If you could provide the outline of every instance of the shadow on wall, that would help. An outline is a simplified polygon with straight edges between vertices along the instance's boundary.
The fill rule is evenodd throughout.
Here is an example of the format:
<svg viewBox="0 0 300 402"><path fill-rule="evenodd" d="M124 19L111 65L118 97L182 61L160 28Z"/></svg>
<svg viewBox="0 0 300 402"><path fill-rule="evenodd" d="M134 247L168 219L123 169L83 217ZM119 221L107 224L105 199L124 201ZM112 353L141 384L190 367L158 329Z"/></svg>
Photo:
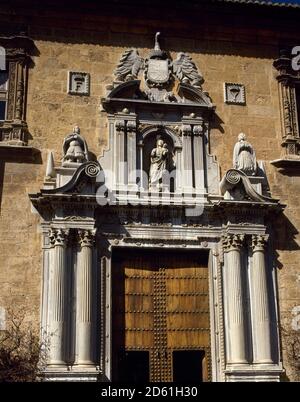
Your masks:
<svg viewBox="0 0 300 402"><path fill-rule="evenodd" d="M209 2L180 2L152 0L143 2L143 7L133 0L132 4L119 2L117 14L114 2L108 1L86 1L83 7L74 7L74 1L66 1L53 7L48 0L40 4L36 3L34 9L31 7L31 24L29 34L36 40L51 40L59 42L101 44L105 46L135 47L140 48L153 47L153 38L156 31L162 31L162 46L172 51L183 51L200 53L248 55L252 57L265 58L277 56L277 48L278 36L271 33L285 32L285 39L291 31L292 37L297 30L297 23L298 10L291 10L274 7L266 7L251 5L244 6ZM28 22L28 2L18 0L18 17L21 22L24 13L24 22ZM12 10L16 7L13 0L7 8ZM208 45L209 39L214 41L214 46ZM266 47L267 43L272 44L268 51ZM223 43L216 44L219 38ZM7 20L5 13L3 18Z"/></svg>
<svg viewBox="0 0 300 402"><path fill-rule="evenodd" d="M300 247L296 240L296 236L300 233L298 230L287 217L283 212L277 217L276 224L274 227L274 247L276 250L289 251L293 251L300 250ZM278 261L278 268L283 268L283 267Z"/></svg>

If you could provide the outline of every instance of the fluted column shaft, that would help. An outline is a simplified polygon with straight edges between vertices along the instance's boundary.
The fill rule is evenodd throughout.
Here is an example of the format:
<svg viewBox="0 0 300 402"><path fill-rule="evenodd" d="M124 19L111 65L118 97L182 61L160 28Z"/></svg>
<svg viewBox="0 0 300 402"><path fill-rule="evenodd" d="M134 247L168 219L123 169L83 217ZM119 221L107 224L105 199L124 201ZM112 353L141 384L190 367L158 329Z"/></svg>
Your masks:
<svg viewBox="0 0 300 402"><path fill-rule="evenodd" d="M79 365L94 365L94 329L93 298L94 294L93 289L94 284L93 271L93 258L94 232L90 230L79 230L78 234L79 236L80 252L77 269L76 290L76 358L75 363Z"/></svg>
<svg viewBox="0 0 300 402"><path fill-rule="evenodd" d="M52 255L49 274L48 318L49 338L49 365L60 365L65 364L65 348L66 318L66 296L67 284L66 249L68 234L68 230L51 230L49 238L52 246Z"/></svg>
<svg viewBox="0 0 300 402"><path fill-rule="evenodd" d="M265 260L265 254L266 236L254 235L252 239L253 262L250 277L252 292L251 306L252 308L253 334L253 355L255 363L272 363L271 346L270 310L269 306L268 289L267 276Z"/></svg>
<svg viewBox="0 0 300 402"><path fill-rule="evenodd" d="M224 250L226 254L225 275L225 302L227 322L226 324L227 342L228 349L227 352L227 359L228 363L237 364L247 363L246 337L245 332L245 315L244 308L243 281L241 250L244 239L244 235L229 235L223 240Z"/></svg>
<svg viewBox="0 0 300 402"><path fill-rule="evenodd" d="M192 142L191 144L192 130L191 125L184 125L182 129L183 137L182 139L183 143L183 176L182 174L183 186L184 190L190 192L193 190L193 167L192 160L193 162L192 153Z"/></svg>

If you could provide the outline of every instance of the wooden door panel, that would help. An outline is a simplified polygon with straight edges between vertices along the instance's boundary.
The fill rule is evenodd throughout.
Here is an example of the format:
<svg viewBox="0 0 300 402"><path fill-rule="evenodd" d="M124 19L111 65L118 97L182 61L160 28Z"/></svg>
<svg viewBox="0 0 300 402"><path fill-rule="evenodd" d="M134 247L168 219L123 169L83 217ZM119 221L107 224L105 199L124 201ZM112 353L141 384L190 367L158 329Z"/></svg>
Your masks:
<svg viewBox="0 0 300 402"><path fill-rule="evenodd" d="M114 276L114 321L118 320L120 324L114 324L113 329L115 333L119 330L125 336L115 335L120 348L129 351L149 351L150 381L172 381L172 367L173 351L188 350L208 350L210 346L209 316L208 269L195 255L173 253L146 252L143 254L138 252L132 256L123 256L118 266L118 272ZM207 367L203 367L202 373L207 372Z"/></svg>
<svg viewBox="0 0 300 402"><path fill-rule="evenodd" d="M203 349L209 344L210 340L210 336L208 331L203 332L197 331L184 331L176 332L168 331L168 347L173 350L177 350L186 349L186 350L193 349ZM181 338L179 343L178 338Z"/></svg>
<svg viewBox="0 0 300 402"><path fill-rule="evenodd" d="M172 330L176 331L176 329L180 330L181 329L198 329L196 328L205 329L209 329L208 326L208 319L207 314L198 313L200 314L192 313L188 313L182 312L184 313L176 314L168 314L167 319L167 326L170 331Z"/></svg>
<svg viewBox="0 0 300 402"><path fill-rule="evenodd" d="M154 341L153 338L153 331L130 331L126 330L125 337L125 349L128 350L149 350L152 346Z"/></svg>

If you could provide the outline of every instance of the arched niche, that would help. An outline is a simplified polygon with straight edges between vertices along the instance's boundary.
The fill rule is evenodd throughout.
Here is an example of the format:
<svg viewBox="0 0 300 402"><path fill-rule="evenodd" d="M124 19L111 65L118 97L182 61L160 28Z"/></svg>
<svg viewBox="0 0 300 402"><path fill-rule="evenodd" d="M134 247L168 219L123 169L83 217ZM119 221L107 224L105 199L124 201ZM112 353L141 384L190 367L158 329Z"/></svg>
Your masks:
<svg viewBox="0 0 300 402"><path fill-rule="evenodd" d="M181 152L182 147L180 139L174 132L173 130L163 127L150 127L140 133L138 144L138 165L143 172L146 172L147 176L144 180L143 187L145 190L149 189L149 178L151 162L151 151L156 148L158 140L162 140L168 149L167 172L163 175L164 189L173 192L175 191L176 175L176 160L178 157L178 152Z"/></svg>

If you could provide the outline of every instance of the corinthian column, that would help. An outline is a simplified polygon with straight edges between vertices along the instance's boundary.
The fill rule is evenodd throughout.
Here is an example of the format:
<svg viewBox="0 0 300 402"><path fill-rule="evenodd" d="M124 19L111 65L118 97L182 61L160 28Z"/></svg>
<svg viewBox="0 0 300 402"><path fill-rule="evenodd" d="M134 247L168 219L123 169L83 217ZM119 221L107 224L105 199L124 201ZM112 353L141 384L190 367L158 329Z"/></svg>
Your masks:
<svg viewBox="0 0 300 402"><path fill-rule="evenodd" d="M252 294L251 300L253 328L253 345L254 363L272 363L271 348L270 310L269 305L268 291L267 276L265 260L265 248L267 236L257 235L253 235L252 240L253 262L250 273L250 278Z"/></svg>
<svg viewBox="0 0 300 402"><path fill-rule="evenodd" d="M227 358L228 363L237 364L247 363L246 339L245 332L245 315L244 306L243 283L243 270L241 254L241 250L244 239L244 235L227 235L223 240L223 244L225 255L224 277L225 281L224 291L225 299L225 315L226 319L225 326L226 330Z"/></svg>
<svg viewBox="0 0 300 402"><path fill-rule="evenodd" d="M75 363L79 365L94 365L94 354L93 311L94 308L93 303L94 285L93 281L95 280L93 273L93 257L94 231L88 230L79 230L79 242L81 249L77 269L76 292L76 359Z"/></svg>
<svg viewBox="0 0 300 402"><path fill-rule="evenodd" d="M67 277L66 266L66 250L67 240L69 232L66 230L57 229L59 230L51 229L49 237L50 241L53 248L52 251L49 275L48 324L50 338L49 353L49 365L60 365L65 364L66 344L66 327L67 323L66 308Z"/></svg>

